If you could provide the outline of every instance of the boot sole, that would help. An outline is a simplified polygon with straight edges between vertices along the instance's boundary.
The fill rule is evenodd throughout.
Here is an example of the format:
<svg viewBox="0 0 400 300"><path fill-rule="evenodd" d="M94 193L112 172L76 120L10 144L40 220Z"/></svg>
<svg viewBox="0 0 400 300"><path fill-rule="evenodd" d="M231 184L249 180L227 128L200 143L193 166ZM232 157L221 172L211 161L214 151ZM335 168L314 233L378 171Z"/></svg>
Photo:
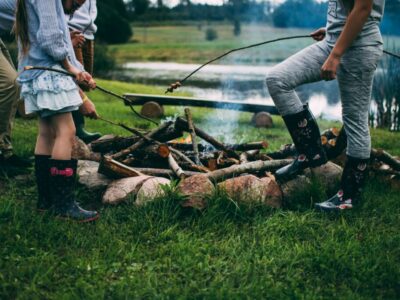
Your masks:
<svg viewBox="0 0 400 300"><path fill-rule="evenodd" d="M352 208L338 208L340 207L332 208L326 208L319 206L315 205L314 207L317 211L327 213L341 213L347 211L352 210Z"/></svg>
<svg viewBox="0 0 400 300"><path fill-rule="evenodd" d="M78 223L87 223L95 221L100 218L100 215L97 215L93 217L88 219L78 220L74 219L70 217L56 216L57 219L64 221L70 221Z"/></svg>
<svg viewBox="0 0 400 300"><path fill-rule="evenodd" d="M308 162L308 165L300 170L298 173L293 174L289 175L285 175L277 176L276 172L275 175L275 177L277 181L282 182L286 182L296 178L296 176L303 174L304 170L308 168L312 169L315 168L319 167L327 163L329 161L327 160L319 160L321 161L313 162Z"/></svg>

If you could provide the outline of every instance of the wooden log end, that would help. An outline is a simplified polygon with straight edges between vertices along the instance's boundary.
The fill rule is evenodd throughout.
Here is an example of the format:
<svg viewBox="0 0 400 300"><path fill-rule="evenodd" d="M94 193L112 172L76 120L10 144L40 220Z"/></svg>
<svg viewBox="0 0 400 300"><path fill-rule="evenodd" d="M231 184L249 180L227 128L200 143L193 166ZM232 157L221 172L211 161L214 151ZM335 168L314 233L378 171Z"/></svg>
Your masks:
<svg viewBox="0 0 400 300"><path fill-rule="evenodd" d="M159 155L160 155L160 157L164 158L168 158L169 154L170 156L170 151L169 147L165 144L161 144L159 145L157 150Z"/></svg>
<svg viewBox="0 0 400 300"><path fill-rule="evenodd" d="M252 122L253 125L258 128L272 128L273 126L273 122L271 114L267 112L258 112L253 115Z"/></svg>
<svg viewBox="0 0 400 300"><path fill-rule="evenodd" d="M108 156L103 156L103 157L100 162L98 171L99 173L107 176L113 178L117 178L134 177L143 175L143 174L133 168L127 166L115 160Z"/></svg>
<svg viewBox="0 0 400 300"><path fill-rule="evenodd" d="M163 116L164 114L164 110L162 106L156 102L152 101L151 101L144 103L141 109L141 115L142 115L149 118L159 118Z"/></svg>

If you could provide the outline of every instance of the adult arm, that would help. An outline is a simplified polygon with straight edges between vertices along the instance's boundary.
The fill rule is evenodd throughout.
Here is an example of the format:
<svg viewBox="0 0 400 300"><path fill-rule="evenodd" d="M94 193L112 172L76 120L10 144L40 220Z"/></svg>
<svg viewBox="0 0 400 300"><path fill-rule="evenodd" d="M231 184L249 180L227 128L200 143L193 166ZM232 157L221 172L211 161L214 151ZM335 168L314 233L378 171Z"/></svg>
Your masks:
<svg viewBox="0 0 400 300"><path fill-rule="evenodd" d="M336 78L336 74L339 63L340 65L340 60L343 55L353 42L362 30L364 25L371 13L373 4L373 0L354 0L354 6L347 18L346 23L331 53L328 58L325 62L321 69L321 75L323 79L327 80L331 80Z"/></svg>

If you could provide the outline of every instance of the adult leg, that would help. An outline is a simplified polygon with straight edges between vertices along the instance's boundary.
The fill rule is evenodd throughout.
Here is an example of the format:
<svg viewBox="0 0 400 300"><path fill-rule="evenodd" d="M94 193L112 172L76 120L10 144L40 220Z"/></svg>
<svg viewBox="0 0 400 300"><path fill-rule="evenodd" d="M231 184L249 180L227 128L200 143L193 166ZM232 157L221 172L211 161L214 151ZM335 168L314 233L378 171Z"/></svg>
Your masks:
<svg viewBox="0 0 400 300"><path fill-rule="evenodd" d="M15 115L17 107L17 103L19 98L19 86L16 81L17 75L10 56L7 49L0 39L0 173L15 174L19 172L15 168L26 168L31 166L31 162L27 160L20 158L13 153L13 149L11 141L11 135L12 125Z"/></svg>
<svg viewBox="0 0 400 300"><path fill-rule="evenodd" d="M71 158L71 154L73 142L75 135L75 128L71 113L64 113L50 117L52 127L55 134L55 139L54 146L52 150L52 157L49 161L50 185L50 193L53 205L52 211L61 218L70 219L80 222L88 222L96 220L99 216L96 211L88 211L81 208L76 201L75 196L76 182L77 160Z"/></svg>
<svg viewBox="0 0 400 300"><path fill-rule="evenodd" d="M316 121L306 105L304 107L295 91L296 87L302 84L309 83L321 80L321 67L329 55L331 48L324 42L320 42L304 49L273 68L268 72L267 85L272 98L286 125L290 133L299 155L292 164L278 170L275 175L278 180L286 180L290 179L307 167L315 167L327 163L326 155L322 147L320 137L320 132Z"/></svg>
<svg viewBox="0 0 400 300"><path fill-rule="evenodd" d="M347 160L343 172L340 191L328 201L322 203L318 203L316 207L323 210L339 210L352 208L355 201L358 201L366 178L368 174L368 165L370 157L371 146L371 142L368 122L373 78L379 60L382 54L382 47L359 47L349 49L342 59L338 74L338 79L342 103L342 111L344 126L347 136Z"/></svg>

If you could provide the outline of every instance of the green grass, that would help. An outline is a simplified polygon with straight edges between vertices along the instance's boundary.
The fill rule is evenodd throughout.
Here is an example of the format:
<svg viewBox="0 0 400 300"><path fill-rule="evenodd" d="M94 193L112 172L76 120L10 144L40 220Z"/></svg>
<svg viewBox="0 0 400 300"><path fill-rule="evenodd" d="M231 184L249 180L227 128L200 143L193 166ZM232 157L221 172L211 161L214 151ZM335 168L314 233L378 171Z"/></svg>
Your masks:
<svg viewBox="0 0 400 300"><path fill-rule="evenodd" d="M197 63L204 62L206 58L213 58L231 49L246 46L250 44L256 43L285 36L294 35L308 34L310 30L290 29L280 29L272 28L266 25L243 25L241 36L234 36L232 26L227 24L214 23L209 26L217 31L218 39L209 42L205 38L205 31L208 26L203 26L200 31L196 25L176 26L155 26L145 27L138 25L133 27L135 33L132 42L127 44L110 46L111 50L119 62L132 61L156 61L193 62ZM232 54L223 60L226 63L233 61L243 63L260 63L281 60L285 55L289 56L307 45L312 43L311 39L302 39L277 43L272 46L263 46L247 50Z"/></svg>
<svg viewBox="0 0 400 300"><path fill-rule="evenodd" d="M140 23L133 25L134 35L130 43L115 45L109 47L115 58L121 63L131 61L164 61L186 63L203 63L208 60L216 57L232 49L237 48L264 41L288 36L309 34L312 30L292 28L274 28L264 24L242 24L242 32L240 36L234 36L232 25L224 23L210 23L199 28L197 23L189 23L181 25L167 25L157 24L146 26ZM226 63L259 64L279 62L314 42L310 39L300 39L283 41L233 53L215 63ZM215 29L218 36L217 40L209 41L205 40L205 32L208 27ZM396 37L385 37L385 43L391 47L400 44L400 39Z"/></svg>
<svg viewBox="0 0 400 300"><path fill-rule="evenodd" d="M324 215L312 210L312 203L324 197L317 184L314 189L305 193L299 203L290 203L283 209L238 206L218 190L209 200L209 207L202 212L183 209L178 204L181 199L170 186L166 196L143 208L133 207L132 201L119 206L105 207L100 204L100 195L88 192L85 188L79 188L79 196L84 207L100 209L101 217L96 224L82 225L59 221L48 215L35 213L36 188L32 177L28 180L3 180L0 185L0 299L89 299L110 298L114 299L139 298L222 298L226 299L249 298L293 298L398 299L400 295L400 218L400 192L372 179L367 185L364 200L355 210L341 215ZM239 113L239 125L233 132L239 140L253 141L267 138L273 150L290 141L281 119L276 117L274 129L256 129L248 125L252 114ZM103 117L141 128L148 128L148 124L135 118L128 108L107 96L95 92L90 94ZM16 152L27 157L33 153L37 122L17 119L14 133ZM373 147L383 147L394 155L400 155L399 133L372 129ZM104 81L98 81L101 85L118 93L129 92L164 93L144 86ZM99 121L88 121L87 128L105 133L126 134L123 130ZM209 109L193 109L195 121L202 128L206 116L214 112ZM169 107L167 115L182 114L183 108ZM319 120L322 129L338 124ZM222 120L219 126L227 126Z"/></svg>

